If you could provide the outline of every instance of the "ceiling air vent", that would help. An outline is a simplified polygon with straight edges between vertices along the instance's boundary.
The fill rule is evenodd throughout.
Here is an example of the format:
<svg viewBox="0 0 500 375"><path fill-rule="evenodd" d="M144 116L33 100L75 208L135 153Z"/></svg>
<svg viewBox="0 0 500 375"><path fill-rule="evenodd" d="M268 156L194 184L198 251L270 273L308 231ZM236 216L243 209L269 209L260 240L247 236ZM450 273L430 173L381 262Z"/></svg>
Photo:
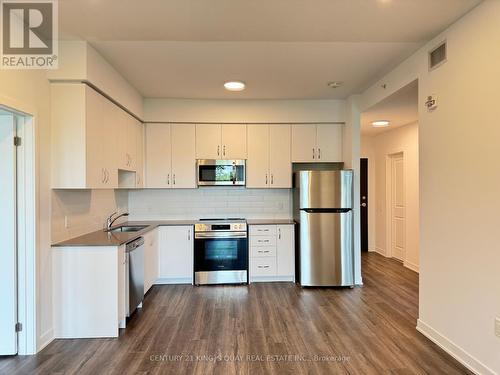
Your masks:
<svg viewBox="0 0 500 375"><path fill-rule="evenodd" d="M447 61L447 45L446 41L444 41L438 46L429 52L429 70L431 70L435 69Z"/></svg>

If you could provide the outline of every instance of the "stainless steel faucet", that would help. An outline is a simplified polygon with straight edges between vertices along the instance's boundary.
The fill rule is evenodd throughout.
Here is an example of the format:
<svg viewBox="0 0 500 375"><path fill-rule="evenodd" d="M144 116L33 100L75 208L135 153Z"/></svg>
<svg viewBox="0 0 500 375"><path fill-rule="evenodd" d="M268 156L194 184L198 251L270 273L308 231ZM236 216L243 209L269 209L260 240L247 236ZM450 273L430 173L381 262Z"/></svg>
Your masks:
<svg viewBox="0 0 500 375"><path fill-rule="evenodd" d="M107 229L105 230L109 231L111 228L114 222L121 217L128 216L129 216L129 212L123 213L115 217L114 216L119 212L114 212L107 218L106 227Z"/></svg>

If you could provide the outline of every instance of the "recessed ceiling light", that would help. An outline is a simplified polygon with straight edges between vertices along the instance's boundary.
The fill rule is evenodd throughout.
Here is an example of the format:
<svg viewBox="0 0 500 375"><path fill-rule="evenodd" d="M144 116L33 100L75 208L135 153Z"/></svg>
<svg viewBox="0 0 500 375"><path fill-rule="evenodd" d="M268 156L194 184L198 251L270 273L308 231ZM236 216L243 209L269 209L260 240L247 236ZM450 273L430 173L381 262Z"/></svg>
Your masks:
<svg viewBox="0 0 500 375"><path fill-rule="evenodd" d="M241 91L245 89L245 83L241 81L227 81L229 82L225 82L224 85L225 89L231 91Z"/></svg>
<svg viewBox="0 0 500 375"><path fill-rule="evenodd" d="M342 86L343 84L343 82L339 81L332 81L327 83L327 86L331 88L335 88L334 89Z"/></svg>
<svg viewBox="0 0 500 375"><path fill-rule="evenodd" d="M390 122L386 120L379 120L372 122L372 126L377 127L385 127L389 126Z"/></svg>

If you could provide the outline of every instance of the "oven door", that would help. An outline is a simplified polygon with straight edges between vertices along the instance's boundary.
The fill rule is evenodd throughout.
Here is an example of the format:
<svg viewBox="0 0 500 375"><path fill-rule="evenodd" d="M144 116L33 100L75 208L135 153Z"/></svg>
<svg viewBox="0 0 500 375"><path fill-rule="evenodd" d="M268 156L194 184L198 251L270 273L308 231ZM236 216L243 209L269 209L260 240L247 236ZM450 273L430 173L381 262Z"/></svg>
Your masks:
<svg viewBox="0 0 500 375"><path fill-rule="evenodd" d="M246 233L235 236L232 232L231 236L225 236L220 233L212 233L206 232L196 234L194 244L194 272L200 272L223 271L244 271L248 270L248 247Z"/></svg>
<svg viewBox="0 0 500 375"><path fill-rule="evenodd" d="M226 186L232 185L241 186L245 185L245 160L236 160L232 161L226 160L198 160L197 162L198 186L215 186L219 185Z"/></svg>

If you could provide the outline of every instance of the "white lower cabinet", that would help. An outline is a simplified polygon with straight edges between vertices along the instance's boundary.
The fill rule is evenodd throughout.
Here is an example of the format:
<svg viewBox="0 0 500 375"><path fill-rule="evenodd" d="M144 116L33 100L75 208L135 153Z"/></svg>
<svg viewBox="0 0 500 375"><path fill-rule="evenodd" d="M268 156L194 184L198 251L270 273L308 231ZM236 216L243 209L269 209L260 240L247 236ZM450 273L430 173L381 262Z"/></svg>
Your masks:
<svg viewBox="0 0 500 375"><path fill-rule="evenodd" d="M295 281L295 264L294 225L290 224L284 225L249 225L250 246L249 250L250 268L250 282L267 281Z"/></svg>
<svg viewBox="0 0 500 375"><path fill-rule="evenodd" d="M144 239L144 294L155 284L158 277L159 254L158 241L158 229L155 229L143 235Z"/></svg>
<svg viewBox="0 0 500 375"><path fill-rule="evenodd" d="M157 283L162 284L193 284L193 259L194 255L193 226L163 226L159 228L159 275Z"/></svg>

